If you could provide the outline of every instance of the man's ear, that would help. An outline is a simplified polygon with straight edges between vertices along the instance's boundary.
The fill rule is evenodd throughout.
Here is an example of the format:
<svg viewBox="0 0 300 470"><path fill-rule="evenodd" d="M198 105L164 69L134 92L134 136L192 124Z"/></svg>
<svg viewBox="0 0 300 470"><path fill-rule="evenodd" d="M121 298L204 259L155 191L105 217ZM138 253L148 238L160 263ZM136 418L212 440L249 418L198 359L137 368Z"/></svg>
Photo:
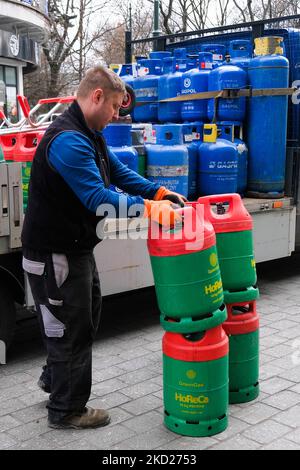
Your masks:
<svg viewBox="0 0 300 470"><path fill-rule="evenodd" d="M99 88L98 88L94 90L92 94L92 101L96 104L98 104L102 98L104 93L103 94L103 89Z"/></svg>

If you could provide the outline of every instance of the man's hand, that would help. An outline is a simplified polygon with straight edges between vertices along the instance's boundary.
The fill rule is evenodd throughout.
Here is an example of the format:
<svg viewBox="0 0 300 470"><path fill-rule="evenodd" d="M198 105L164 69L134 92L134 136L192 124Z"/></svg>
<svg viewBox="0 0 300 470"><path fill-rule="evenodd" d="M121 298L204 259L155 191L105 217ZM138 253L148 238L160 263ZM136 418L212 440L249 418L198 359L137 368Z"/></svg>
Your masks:
<svg viewBox="0 0 300 470"><path fill-rule="evenodd" d="M159 224L165 228L172 228L177 223L181 223L182 219L181 215L175 210L176 208L172 202L168 200L156 201L144 200L145 208L144 214L143 216L152 220Z"/></svg>
<svg viewBox="0 0 300 470"><path fill-rule="evenodd" d="M162 186L161 186L154 196L154 201L157 201L168 200L175 204L179 205L180 207L184 207L185 203L187 200L185 197L175 192L170 191L166 188Z"/></svg>

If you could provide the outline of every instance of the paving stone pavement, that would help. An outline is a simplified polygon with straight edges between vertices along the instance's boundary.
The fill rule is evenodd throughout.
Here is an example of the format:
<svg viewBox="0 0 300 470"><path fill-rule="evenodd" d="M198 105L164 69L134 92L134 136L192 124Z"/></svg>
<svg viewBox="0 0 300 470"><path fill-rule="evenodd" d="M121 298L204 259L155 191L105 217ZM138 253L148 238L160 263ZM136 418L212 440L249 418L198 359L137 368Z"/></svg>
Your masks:
<svg viewBox="0 0 300 470"><path fill-rule="evenodd" d="M261 393L258 399L248 404L229 405L229 426L223 433L207 438L191 438L178 435L165 428L163 422L161 347L162 329L160 325L154 290L150 289L124 296L104 300L102 323L99 335L94 345L93 384L90 406L108 408L112 417L111 424L104 428L80 431L70 430L53 430L47 427L46 395L37 388L36 382L44 361L44 354L35 318L31 328L26 328L26 335L19 329L5 366L0 366L0 449L53 449L90 449L123 450L139 449L150 450L215 450L282 449L293 450L300 449L300 256L257 266L261 296L258 305L261 322L261 358L260 375Z"/></svg>

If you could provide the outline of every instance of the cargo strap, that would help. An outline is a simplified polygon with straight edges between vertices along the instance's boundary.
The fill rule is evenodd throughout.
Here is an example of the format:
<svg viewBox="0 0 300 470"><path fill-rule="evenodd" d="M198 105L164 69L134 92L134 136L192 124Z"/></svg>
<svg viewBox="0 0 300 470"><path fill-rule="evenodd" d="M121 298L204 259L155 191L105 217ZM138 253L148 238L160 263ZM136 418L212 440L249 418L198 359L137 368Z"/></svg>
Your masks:
<svg viewBox="0 0 300 470"><path fill-rule="evenodd" d="M293 95L293 93L299 89L296 87L292 87L290 88L277 88L255 89L251 88L241 89L227 89L215 91L202 92L186 95L182 95L175 97L157 101L137 102L136 105L137 106L147 105L153 103L167 103L189 101L196 100L215 99L216 101L219 99L237 99L242 97L253 98L251 97L284 96L288 96Z"/></svg>
<svg viewBox="0 0 300 470"><path fill-rule="evenodd" d="M234 99L244 97L271 96L286 96L291 95L299 88L295 87L289 88L277 88L255 89L250 88L244 89L227 89L216 91L211 91L192 94L187 96L183 95L159 101L160 103L167 102L187 101L194 100L198 100L216 98L230 99Z"/></svg>

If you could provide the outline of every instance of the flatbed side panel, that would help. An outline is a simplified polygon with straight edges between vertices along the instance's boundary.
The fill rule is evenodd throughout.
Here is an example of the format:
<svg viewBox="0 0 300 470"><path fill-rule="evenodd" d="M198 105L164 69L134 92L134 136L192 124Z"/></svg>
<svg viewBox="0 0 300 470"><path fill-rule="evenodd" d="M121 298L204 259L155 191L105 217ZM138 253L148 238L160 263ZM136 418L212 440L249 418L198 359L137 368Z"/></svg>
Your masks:
<svg viewBox="0 0 300 470"><path fill-rule="evenodd" d="M130 239L107 239L96 246L94 253L101 283L102 296L109 295L147 287L154 284L150 262L145 237L134 240Z"/></svg>
<svg viewBox="0 0 300 470"><path fill-rule="evenodd" d="M285 197L278 199L267 199L247 198L243 198L243 202L249 213L252 214L258 212L272 211L276 211L280 210L278 207L276 210L276 206L280 206L281 209L290 209L294 206L293 198L289 197Z"/></svg>
<svg viewBox="0 0 300 470"><path fill-rule="evenodd" d="M254 223L254 242L256 261L260 262L272 260L290 256L295 249L295 239L296 217L296 207L294 207L289 210L277 210L253 213L252 215Z"/></svg>

